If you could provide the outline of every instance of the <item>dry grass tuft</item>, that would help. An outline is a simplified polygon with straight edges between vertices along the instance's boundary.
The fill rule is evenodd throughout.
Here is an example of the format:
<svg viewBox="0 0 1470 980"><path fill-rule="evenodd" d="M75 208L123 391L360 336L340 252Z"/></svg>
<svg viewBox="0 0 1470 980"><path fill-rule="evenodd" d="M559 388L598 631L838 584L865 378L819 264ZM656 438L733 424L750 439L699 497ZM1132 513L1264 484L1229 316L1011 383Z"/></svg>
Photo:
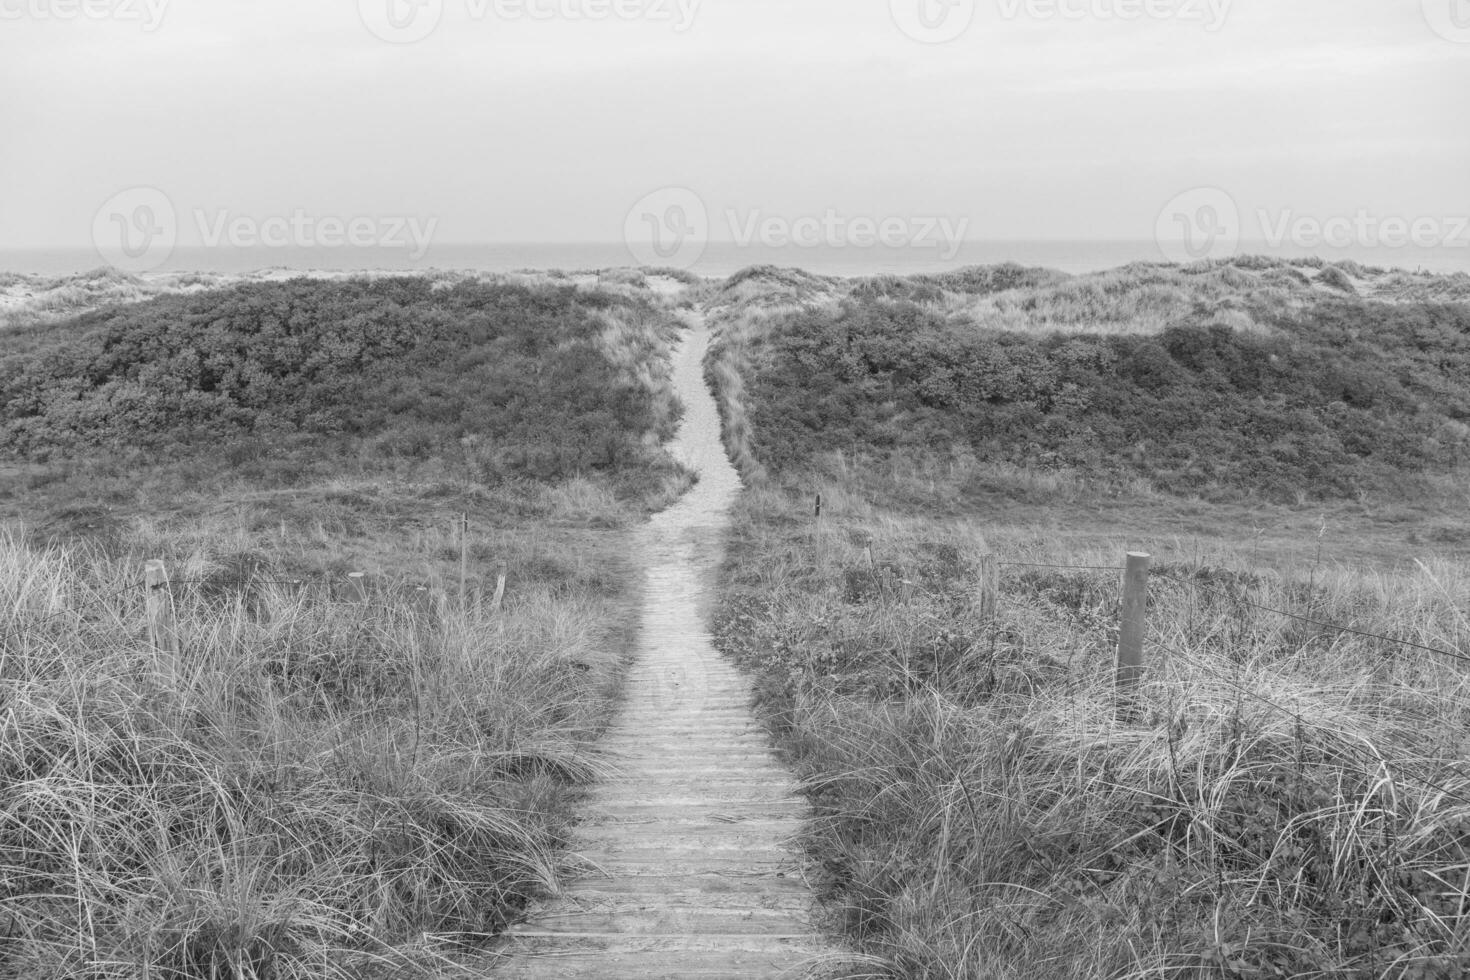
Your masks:
<svg viewBox="0 0 1470 980"><path fill-rule="evenodd" d="M100 554L82 546L47 547L0 535L0 769L5 785L0 841L6 884L0 892L0 974L25 977L124 976L337 977L441 975L456 948L464 949L501 929L530 895L552 887L577 788L597 774L584 749L605 722L622 667L610 599L554 580L517 581L499 615L482 606L434 608L410 588L384 583L368 606L355 605L309 585L285 585L265 563L194 556L177 564L174 596L184 655L172 661L149 646L136 576L141 554Z"/></svg>

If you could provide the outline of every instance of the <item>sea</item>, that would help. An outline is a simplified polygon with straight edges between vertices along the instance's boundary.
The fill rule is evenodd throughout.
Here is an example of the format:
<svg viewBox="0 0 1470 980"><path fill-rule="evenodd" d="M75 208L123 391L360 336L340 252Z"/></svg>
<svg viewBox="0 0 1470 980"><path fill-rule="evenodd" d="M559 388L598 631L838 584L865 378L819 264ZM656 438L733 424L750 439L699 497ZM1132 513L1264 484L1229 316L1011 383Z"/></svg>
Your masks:
<svg viewBox="0 0 1470 980"><path fill-rule="evenodd" d="M705 277L724 277L756 264L795 267L819 274L844 277L931 274L968 266L1013 262L1081 275L1134 263L1167 261L1158 244L1150 240L990 240L962 242L957 249L858 247L779 247L711 242L687 269ZM623 243L498 243L494 244L434 244L418 257L401 248L227 248L179 247L152 271L236 274L265 270L388 271L470 270L492 272L527 270L580 271L632 266L638 263ZM1440 273L1470 273L1470 247L1365 247L1309 249L1245 241L1235 253L1287 258L1319 257L1327 261L1350 259L1365 265ZM103 268L108 262L93 249L0 250L0 272L62 276Z"/></svg>

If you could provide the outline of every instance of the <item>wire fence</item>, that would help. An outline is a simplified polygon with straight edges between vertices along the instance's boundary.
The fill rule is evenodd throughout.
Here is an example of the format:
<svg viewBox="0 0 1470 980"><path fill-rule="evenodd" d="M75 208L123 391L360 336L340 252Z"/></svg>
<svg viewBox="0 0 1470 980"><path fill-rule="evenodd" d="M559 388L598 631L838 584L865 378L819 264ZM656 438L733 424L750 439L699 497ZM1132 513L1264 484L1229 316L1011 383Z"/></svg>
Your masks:
<svg viewBox="0 0 1470 980"><path fill-rule="evenodd" d="M1334 632L1367 638L1439 655L1470 663L1469 655L1404 639L1346 626L1330 623L1314 618L1269 606L1191 579L1176 580L1226 600Z"/></svg>
<svg viewBox="0 0 1470 980"><path fill-rule="evenodd" d="M1015 567L1039 569L1078 570L1112 572L1121 574L1125 569L1120 566L1112 566L1069 564L1057 564L1022 562L1002 561L995 564L1000 567Z"/></svg>
<svg viewBox="0 0 1470 980"><path fill-rule="evenodd" d="M325 576L305 578L269 578L247 575L211 575L199 578L172 579L150 585L144 581L136 582L99 595L85 597L85 607L98 608L135 593L147 594L152 589L163 589L176 601L185 590L217 589L242 592L251 588L266 587L297 589L309 588L342 594L345 600L352 601L350 579ZM44 630L49 624L83 615L88 611L83 605L36 617L19 626L0 633L0 645ZM405 599L411 601L434 595L435 590L429 585L406 584L402 588Z"/></svg>
<svg viewBox="0 0 1470 980"><path fill-rule="evenodd" d="M1264 604L1237 594L1230 593L1192 578L1176 575L1171 576L1172 581L1212 594L1219 598L1337 633L1358 636L1470 663L1470 655L1406 639L1333 623ZM998 561L996 566L1019 568L1094 571L1122 573L1125 568L1118 566L1005 561Z"/></svg>
<svg viewBox="0 0 1470 980"><path fill-rule="evenodd" d="M1242 683L1206 660L1194 657L1190 662L1244 697L1249 698L1290 719L1300 730L1313 729L1332 735L1337 747L1358 760L1365 768L1384 771L1387 775L1410 781L1470 809L1470 797L1439 780L1414 771L1406 766L1403 760L1390 760L1351 739L1343 732L1314 720ZM1277 615L1335 633L1370 639L1464 662L1470 662L1470 655L1402 638L1329 622L1271 606L1199 581L1192 577L1172 574L1170 580L1189 588L1198 589L1230 603L1238 603L1265 613ZM1116 567L1041 563L997 562L1003 566L1068 570L1124 571ZM1156 647L1177 658L1183 655L1155 628L1149 639ZM1456 778L1470 782L1470 773L1452 767L1451 771Z"/></svg>
<svg viewBox="0 0 1470 980"><path fill-rule="evenodd" d="M1171 580L1222 599L1329 631L1377 641L1469 663L1470 655L1410 640L1334 623L1271 606L1215 587L1192 578L1173 573ZM270 578L247 573L230 575L209 575L201 578L171 579L160 584L171 592L181 587L236 589L267 586L282 588L336 587L337 581L325 576L306 578ZM996 567L1123 574L1126 568L1119 566L1067 563L996 561ZM76 610L64 610L0 635L1 643L37 630L50 622L78 614ZM99 605L147 587L143 583L134 583L92 600ZM419 586L410 590L422 593L429 591L428 586Z"/></svg>

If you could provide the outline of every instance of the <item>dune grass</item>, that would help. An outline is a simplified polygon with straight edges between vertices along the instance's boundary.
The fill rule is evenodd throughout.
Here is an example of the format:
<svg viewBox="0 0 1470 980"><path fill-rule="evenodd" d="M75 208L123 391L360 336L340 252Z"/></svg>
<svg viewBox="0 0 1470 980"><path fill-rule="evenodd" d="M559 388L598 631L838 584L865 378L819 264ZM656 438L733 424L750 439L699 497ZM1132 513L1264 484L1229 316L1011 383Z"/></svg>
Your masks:
<svg viewBox="0 0 1470 980"><path fill-rule="evenodd" d="M782 358L765 358L759 344L797 323L782 283L768 303L752 296L716 313L727 332L711 354L710 377L722 385L728 441L750 484L738 506L715 633L721 648L756 673L762 713L808 788L816 812L804 842L825 890L860 951L885 961L893 978L1149 978L1444 978L1470 971L1470 614L1470 565L1462 540L1391 528L1388 503L1305 494L1292 505L1210 499L1043 458L997 459L975 448L898 438L870 421L921 377L854 390L840 412L852 444L788 452L793 414L818 407ZM1133 549L1155 555L1147 644L1150 666L1133 718L1117 714L1113 666L1123 553ZM990 551L1007 563L993 620L977 602L979 556ZM1465 501L1462 486L1403 519L1422 529ZM1331 266L1243 268L1314 280ZM842 301L813 293L805 316L830 317ZM1351 628L1369 636L1323 629L1260 607ZM1341 301L1324 287L1297 283L1320 294L1302 309ZM1355 282L1382 278L1375 270L1349 269ZM779 426L769 424L773 396L784 406ZM900 301L934 313L940 299ZM848 303L895 303L886 296L857 296ZM1337 541L1345 553L1370 564L1335 562ZM1133 305L1126 281L1112 308ZM825 506L819 526L811 505L819 492ZM1311 495L1324 516L1308 523ZM1188 314L1213 317L1218 303Z"/></svg>
<svg viewBox="0 0 1470 980"><path fill-rule="evenodd" d="M1027 329L996 329L983 318L957 317L920 303L859 296L795 307L779 301L720 310L721 337L712 371L735 371L747 396L736 444L740 458L759 457L765 466L791 466L833 449L907 459L917 453L968 454L1016 466L1074 469L1122 484L1142 478L1169 492L1282 499L1425 494L1432 478L1470 466L1470 406L1461 377L1470 362L1470 316L1463 304L1387 303L1322 294L1297 308L1256 297L1246 285L1215 295L1199 291L1156 332L1137 309L1157 287L1153 275L1114 278L1074 280L1088 316L1124 316L1140 333L1061 331L1038 311ZM1236 329L1217 315L1239 295L1256 308L1252 329ZM1251 274L1227 266L1222 279Z"/></svg>
<svg viewBox="0 0 1470 980"><path fill-rule="evenodd" d="M0 404L28 435L11 443L0 514L0 978L283 978L483 976L487 943L560 873L560 851L584 786L596 773L586 751L610 716L637 627L638 574L627 536L635 522L679 493L689 477L659 448L680 410L669 384L668 346L678 326L648 297L546 283L374 280L251 284L217 294L161 298L5 337ZM212 346L224 385L186 368L150 390L157 402L215 399L229 411L189 418L104 392L172 357L183 365ZM183 647L178 659L155 651L145 627L142 565L165 559ZM89 388L100 427L68 431L51 396L18 405L15 392ZM263 433L249 403L267 389L280 427ZM470 516L467 587L460 591L460 515ZM368 573L369 602L354 602L345 575ZM281 344L301 347L314 369L278 355ZM502 564L509 579L501 606L490 599Z"/></svg>
<svg viewBox="0 0 1470 980"><path fill-rule="evenodd" d="M977 602L976 560L993 545L1003 560L1118 567L1126 543L1037 552L973 519L912 518L844 496L841 486L826 486L824 527L818 536L807 502L772 488L748 493L741 505L717 632L722 648L758 673L763 711L809 788L817 812L806 843L861 950L888 959L894 977L1455 977L1470 965L1470 770L1463 733L1470 718L1470 674L1463 660L1303 625L1248 605L1253 602L1470 657L1470 565L1443 560L1391 574L1316 567L1268 573L1216 542L1204 560L1158 542L1148 644L1151 666L1136 725L1116 717L1112 665L1119 583L1117 572L1006 568L996 621L983 620Z"/></svg>
<svg viewBox="0 0 1470 980"><path fill-rule="evenodd" d="M79 547L43 547L9 536L0 540L0 677L6 701L0 733L0 770L6 781L0 836L5 885L0 900L0 973L13 976L301 977L428 974L500 928L530 894L551 884L576 788L592 774L579 752L601 726L617 683L631 615L611 597L521 572L503 611L426 604L410 589L381 584L366 607L314 584L285 585L259 556L190 555L176 563L172 598L182 633L182 657L161 655L148 644L137 572L140 556Z"/></svg>

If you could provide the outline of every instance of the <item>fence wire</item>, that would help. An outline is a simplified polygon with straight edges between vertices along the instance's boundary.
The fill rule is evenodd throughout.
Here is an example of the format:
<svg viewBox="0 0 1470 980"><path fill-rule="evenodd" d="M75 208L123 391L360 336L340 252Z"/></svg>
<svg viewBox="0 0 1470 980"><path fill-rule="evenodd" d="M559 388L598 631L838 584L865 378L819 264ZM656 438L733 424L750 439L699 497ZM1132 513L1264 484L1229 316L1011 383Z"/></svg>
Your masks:
<svg viewBox="0 0 1470 980"><path fill-rule="evenodd" d="M1345 626L1329 623L1253 601L1187 578L1174 578L1173 580L1210 593L1226 600L1332 631L1378 640L1470 663L1470 655L1430 646L1412 641Z"/></svg>
<svg viewBox="0 0 1470 980"><path fill-rule="evenodd" d="M1017 562L996 562L999 567L1014 567L1048 569L1098 571L1121 573L1126 570L1120 566L1082 565Z"/></svg>

